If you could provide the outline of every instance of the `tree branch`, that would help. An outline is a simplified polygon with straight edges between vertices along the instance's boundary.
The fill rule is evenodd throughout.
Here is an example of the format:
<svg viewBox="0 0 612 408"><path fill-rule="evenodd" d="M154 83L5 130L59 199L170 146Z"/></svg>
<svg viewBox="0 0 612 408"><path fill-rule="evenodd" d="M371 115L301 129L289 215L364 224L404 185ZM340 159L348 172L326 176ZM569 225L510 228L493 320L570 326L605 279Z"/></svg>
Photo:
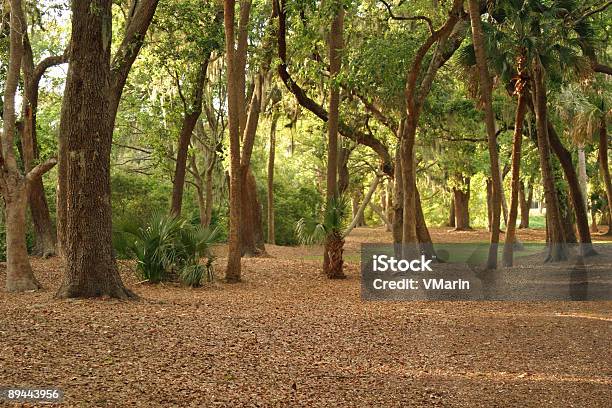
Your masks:
<svg viewBox="0 0 612 408"><path fill-rule="evenodd" d="M44 162L39 164L27 173L26 178L27 182L32 182L39 178L54 167L58 162L56 157L52 157Z"/></svg>
<svg viewBox="0 0 612 408"><path fill-rule="evenodd" d="M396 16L393 12L389 3L384 0L378 0L383 3L387 10L391 19L401 21L412 21L419 20L424 21L427 23L430 33L434 33L435 29L434 29L432 20L427 17L422 15L410 16Z"/></svg>
<svg viewBox="0 0 612 408"><path fill-rule="evenodd" d="M287 88L296 98L299 104L310 111L326 123L328 119L328 112L319 104L310 98L306 93L292 78L288 71L286 45L286 13L284 0L274 0L274 15L279 17L279 28L277 34L278 55L281 61L277 68L279 76ZM352 128L342 121L339 121L339 131L343 136L355 141L360 144L370 147L376 152L383 162L383 171L387 174L393 176L393 161L386 146L379 140L365 133Z"/></svg>

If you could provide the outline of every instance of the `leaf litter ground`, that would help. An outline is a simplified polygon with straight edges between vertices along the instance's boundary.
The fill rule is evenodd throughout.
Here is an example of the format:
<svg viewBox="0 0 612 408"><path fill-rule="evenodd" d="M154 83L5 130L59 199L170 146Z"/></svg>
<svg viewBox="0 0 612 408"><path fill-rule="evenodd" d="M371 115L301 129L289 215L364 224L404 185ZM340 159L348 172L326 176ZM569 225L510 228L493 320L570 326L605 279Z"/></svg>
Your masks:
<svg viewBox="0 0 612 408"><path fill-rule="evenodd" d="M229 285L219 282L194 290L171 284L154 285L138 284L129 261L119 264L125 283L140 296L140 301L90 300L56 301L53 296L61 281L61 261L32 259L34 270L46 289L37 293L11 294L0 292L0 386L60 387L66 395L61 406L88 407L234 407L243 406L276 407L609 407L612 400L612 302L363 302L360 297L359 266L357 261L348 261L346 281L328 281L320 273L320 248L292 248L268 246L269 258L243 259L244 283ZM348 259L354 259L360 242L388 242L389 236L381 230L360 228L347 241ZM486 231L454 232L433 229L434 240L481 241ZM522 240L542 240L541 232L519 231ZM217 275L222 276L224 248L218 248ZM0 279L5 280L5 269L1 267Z"/></svg>

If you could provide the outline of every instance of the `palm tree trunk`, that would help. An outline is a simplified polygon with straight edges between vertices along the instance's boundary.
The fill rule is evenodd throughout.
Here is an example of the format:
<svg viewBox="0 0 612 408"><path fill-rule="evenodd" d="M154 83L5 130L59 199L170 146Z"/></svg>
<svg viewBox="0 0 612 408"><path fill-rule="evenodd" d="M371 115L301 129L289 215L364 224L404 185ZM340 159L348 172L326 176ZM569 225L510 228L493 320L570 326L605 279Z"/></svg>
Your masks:
<svg viewBox="0 0 612 408"><path fill-rule="evenodd" d="M326 190L327 201L332 200L337 194L338 141L340 90L338 86L330 83L328 130L327 184ZM332 79L336 77L340 71L341 65L341 50L343 49L344 9L341 1L338 0L333 3L336 8L336 13L332 22L329 38L329 48L330 74ZM342 267L342 246L344 242L342 239L338 239L333 232L325 242L323 269L328 278L332 279L345 277Z"/></svg>
<svg viewBox="0 0 612 408"><path fill-rule="evenodd" d="M522 88L517 89L518 93L518 102L516 114L514 136L513 141L511 174L511 196L509 214L502 262L504 266L509 267L513 266L513 253L515 238L516 224L518 209L518 203L520 184L520 167L522 140L523 127L527 104L526 103L527 96L522 89L523 83L517 85Z"/></svg>
<svg viewBox="0 0 612 408"><path fill-rule="evenodd" d="M240 238L242 182L240 160L240 121L239 98L240 90L237 75L238 70L235 46L234 24L235 8L235 0L224 0L224 16L226 51L227 77L228 124L230 148L230 214L228 262L224 280L230 283L240 282L241 278L241 255Z"/></svg>
<svg viewBox="0 0 612 408"><path fill-rule="evenodd" d="M487 262L487 269L497 269L497 247L499 242L502 190L499 163L499 158L497 150L497 140L495 126L495 119L492 104L492 85L487 66L487 59L484 41L484 37L480 15L480 5L478 0L469 0L469 10L474 48L479 76L480 91L485 113L485 121L488 139L488 147L491 165L492 195L491 202L492 210L490 246Z"/></svg>
<svg viewBox="0 0 612 408"><path fill-rule="evenodd" d="M562 226L558 199L554 183L554 177L551 163L549 139L548 135L547 106L546 90L543 75L543 68L539 60L534 61L533 77L535 96L534 104L536 116L537 134L538 146L546 206L546 212L549 247L547 261L555 262L567 259L567 255L564 234Z"/></svg>

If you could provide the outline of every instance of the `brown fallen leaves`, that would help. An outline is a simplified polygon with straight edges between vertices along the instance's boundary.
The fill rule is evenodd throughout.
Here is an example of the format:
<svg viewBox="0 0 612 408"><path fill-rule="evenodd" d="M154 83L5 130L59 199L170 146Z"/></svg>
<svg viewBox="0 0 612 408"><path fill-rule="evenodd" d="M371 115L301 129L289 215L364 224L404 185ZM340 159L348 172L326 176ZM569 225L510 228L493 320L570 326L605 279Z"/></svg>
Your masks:
<svg viewBox="0 0 612 408"><path fill-rule="evenodd" d="M34 270L46 289L38 293L15 294L0 292L0 385L60 387L66 394L63 406L116 407L300 406L305 407L430 407L443 406L466 407L608 407L612 399L611 302L551 302L547 303L473 302L361 302L357 266L354 260L347 265L347 281L327 281L320 273L319 251L315 249L268 247L273 258L243 260L245 282L237 285L217 283L196 290L173 284L156 285L138 284L128 261L120 263L125 282L142 297L136 302L88 300L59 301L52 298L60 282L61 264L58 259L45 260L33 259ZM362 238L374 235L366 230L359 230L347 245L352 252ZM225 259L219 258L217 275L221 275Z"/></svg>

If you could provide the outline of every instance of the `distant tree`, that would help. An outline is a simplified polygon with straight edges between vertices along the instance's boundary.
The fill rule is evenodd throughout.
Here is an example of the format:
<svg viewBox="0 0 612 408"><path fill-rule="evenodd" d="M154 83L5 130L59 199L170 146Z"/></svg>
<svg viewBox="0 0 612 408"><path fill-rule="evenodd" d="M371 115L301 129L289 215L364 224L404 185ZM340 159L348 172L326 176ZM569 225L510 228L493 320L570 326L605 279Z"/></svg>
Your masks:
<svg viewBox="0 0 612 408"><path fill-rule="evenodd" d="M26 244L26 212L29 192L33 183L56 164L57 160L53 158L26 170L25 175L20 169L16 159L15 150L15 133L17 128L15 106L15 98L20 75L20 70L24 53L23 43L24 39L23 35L27 32L27 24L21 0L10 0L10 10L9 59L4 90L3 117L3 131L1 137L0 164L0 190L5 206L6 234L6 256L7 260L6 287L8 291L20 292L39 289L41 286L34 276L29 261Z"/></svg>

